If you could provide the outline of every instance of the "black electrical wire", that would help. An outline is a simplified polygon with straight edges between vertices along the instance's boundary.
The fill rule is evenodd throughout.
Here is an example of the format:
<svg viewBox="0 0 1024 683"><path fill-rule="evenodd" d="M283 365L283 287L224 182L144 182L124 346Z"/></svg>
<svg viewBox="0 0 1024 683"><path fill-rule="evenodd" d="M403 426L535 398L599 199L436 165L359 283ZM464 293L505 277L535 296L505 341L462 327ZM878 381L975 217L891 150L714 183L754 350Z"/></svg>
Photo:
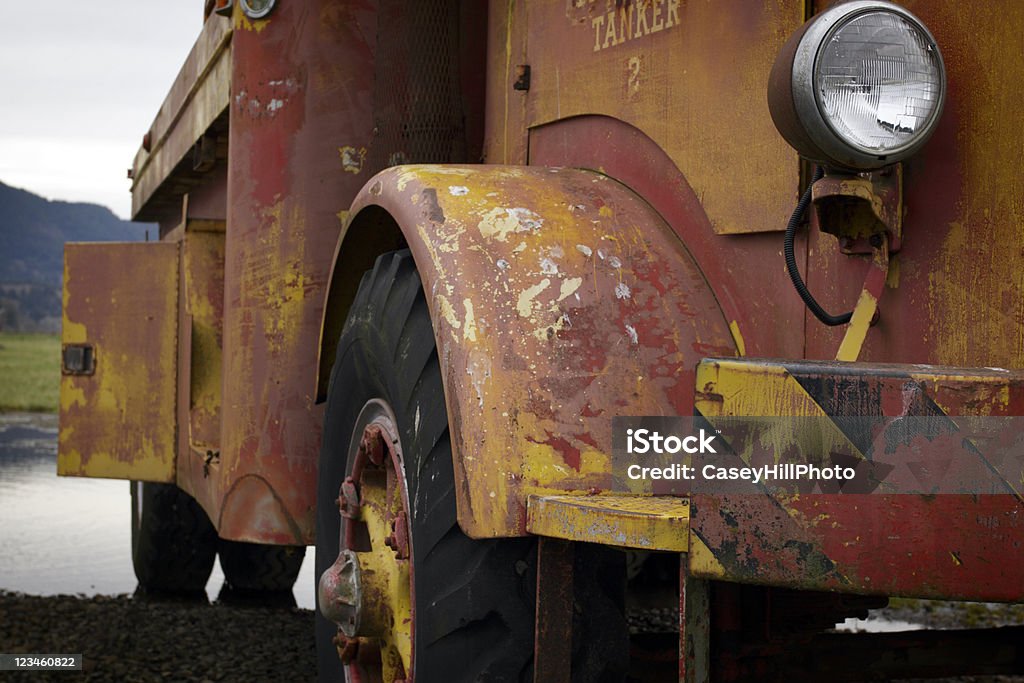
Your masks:
<svg viewBox="0 0 1024 683"><path fill-rule="evenodd" d="M801 197L788 222L784 239L784 253L787 270L797 292L808 308L819 321L829 326L836 326L848 323L852 317L852 311L841 315L831 315L822 308L810 293L798 271L794 250L794 240L796 231L811 200L813 184L824 176L824 169L817 165L810 183Z"/></svg>

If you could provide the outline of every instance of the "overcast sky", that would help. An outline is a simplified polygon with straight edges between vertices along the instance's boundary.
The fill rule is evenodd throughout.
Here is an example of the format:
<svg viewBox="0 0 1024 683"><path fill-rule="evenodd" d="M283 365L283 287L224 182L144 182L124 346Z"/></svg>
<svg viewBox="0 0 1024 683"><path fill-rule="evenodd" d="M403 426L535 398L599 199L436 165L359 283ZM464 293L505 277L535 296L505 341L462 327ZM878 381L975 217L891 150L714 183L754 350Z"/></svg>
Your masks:
<svg viewBox="0 0 1024 683"><path fill-rule="evenodd" d="M203 0L95 0L88 2L65 0L0 0L0 181L54 199L102 203L124 219L130 214L130 185L125 173L202 26Z"/></svg>

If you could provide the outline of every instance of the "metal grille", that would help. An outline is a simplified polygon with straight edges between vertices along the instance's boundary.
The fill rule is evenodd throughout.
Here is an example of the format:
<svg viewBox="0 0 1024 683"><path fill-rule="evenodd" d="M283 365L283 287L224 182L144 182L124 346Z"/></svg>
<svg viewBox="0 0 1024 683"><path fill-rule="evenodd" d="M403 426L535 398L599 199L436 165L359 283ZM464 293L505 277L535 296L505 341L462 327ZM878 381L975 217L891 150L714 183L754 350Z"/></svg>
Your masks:
<svg viewBox="0 0 1024 683"><path fill-rule="evenodd" d="M381 0L379 5L374 96L375 132L368 158L372 170L405 163L466 162L466 124L460 85L459 42L459 0Z"/></svg>

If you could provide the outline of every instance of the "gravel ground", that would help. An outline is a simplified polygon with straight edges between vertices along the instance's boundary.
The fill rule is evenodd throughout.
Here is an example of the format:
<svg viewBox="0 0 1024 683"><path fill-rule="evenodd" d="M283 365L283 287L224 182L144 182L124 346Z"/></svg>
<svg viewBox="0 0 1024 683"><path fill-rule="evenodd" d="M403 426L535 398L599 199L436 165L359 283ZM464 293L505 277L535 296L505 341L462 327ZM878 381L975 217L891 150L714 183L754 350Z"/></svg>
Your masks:
<svg viewBox="0 0 1024 683"><path fill-rule="evenodd" d="M65 596L38 597L0 591L0 653L84 654L84 673L52 672L0 672L0 681L75 681L139 683L153 681L311 681L315 679L315 646L313 636L313 611L289 607L249 606L227 598L214 604L134 596L100 597ZM969 604L896 599L889 608L875 612L879 618L919 623L931 628L976 628L1024 623L1024 605ZM676 616L673 610L641 610L630 614L632 630L672 632ZM1017 676L981 676L943 679L947 683L999 683L1024 680Z"/></svg>
<svg viewBox="0 0 1024 683"><path fill-rule="evenodd" d="M276 608L161 600L128 596L86 598L73 596L38 597L0 591L0 653L83 654L85 674L64 672L0 672L0 681L75 681L140 683L154 681L309 681L315 680L315 646L313 634L313 611L290 607Z"/></svg>

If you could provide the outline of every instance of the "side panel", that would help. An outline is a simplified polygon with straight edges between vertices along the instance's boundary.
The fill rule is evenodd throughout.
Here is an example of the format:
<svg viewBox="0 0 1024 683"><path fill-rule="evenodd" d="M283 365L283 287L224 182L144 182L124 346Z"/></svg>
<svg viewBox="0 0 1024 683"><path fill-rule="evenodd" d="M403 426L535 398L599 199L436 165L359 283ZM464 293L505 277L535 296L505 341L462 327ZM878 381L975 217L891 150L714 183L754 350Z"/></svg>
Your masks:
<svg viewBox="0 0 1024 683"><path fill-rule="evenodd" d="M66 361L61 380L58 474L168 482L175 482L178 291L179 245L171 243L70 244L65 247L62 342ZM75 369L70 361L75 353L87 359Z"/></svg>
<svg viewBox="0 0 1024 683"><path fill-rule="evenodd" d="M375 2L280 2L268 19L250 22L236 7L230 116L227 230L225 237L222 414L220 466L210 470L211 483L197 482L196 488L212 487L209 511L222 536L237 540L286 544L312 543L316 476L322 416L309 389L316 372L315 351L331 252L341 225L338 210L346 206L367 177L361 166L372 135L372 79L374 70ZM195 453L193 471L200 471L202 453ZM269 506L253 507L262 501L271 501Z"/></svg>
<svg viewBox="0 0 1024 683"><path fill-rule="evenodd" d="M715 234L781 231L796 200L798 167L796 156L775 129L768 111L765 89L778 49L803 20L803 3L744 0L545 0L527 3L528 41L527 60L531 68L531 83L527 98L527 120L530 128L575 116L599 114L625 121L651 138L675 163L700 198Z"/></svg>
<svg viewBox="0 0 1024 683"><path fill-rule="evenodd" d="M227 228L225 236L222 421L220 464L210 475L215 499L211 512L222 535L235 540L303 544L313 541L316 479L323 411L315 402L318 339L332 256L352 199L373 173L386 166L411 161L479 160L482 135L482 67L485 6L478 2L447 0L311 0L307 2L280 2L266 20L248 21L236 7L232 51ZM272 498L273 506L255 507Z"/></svg>

